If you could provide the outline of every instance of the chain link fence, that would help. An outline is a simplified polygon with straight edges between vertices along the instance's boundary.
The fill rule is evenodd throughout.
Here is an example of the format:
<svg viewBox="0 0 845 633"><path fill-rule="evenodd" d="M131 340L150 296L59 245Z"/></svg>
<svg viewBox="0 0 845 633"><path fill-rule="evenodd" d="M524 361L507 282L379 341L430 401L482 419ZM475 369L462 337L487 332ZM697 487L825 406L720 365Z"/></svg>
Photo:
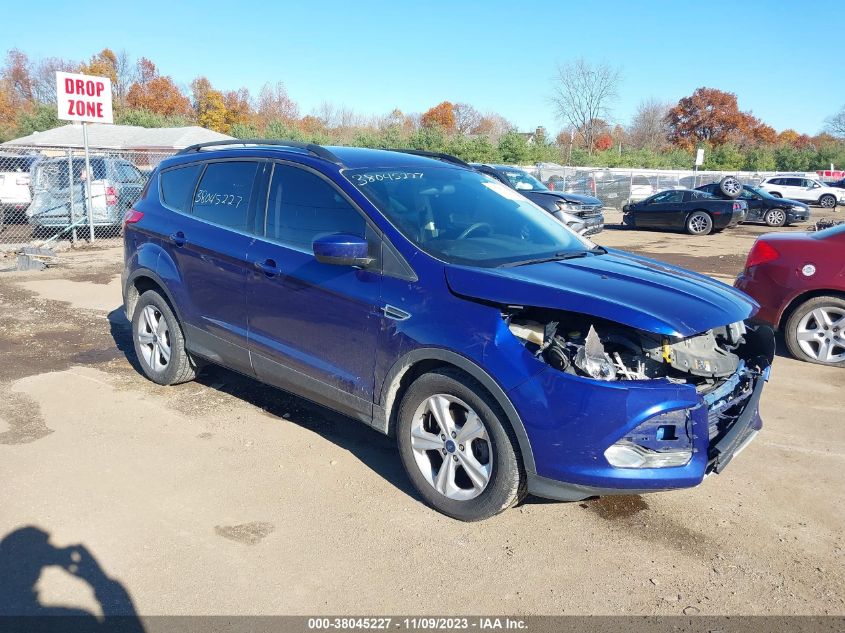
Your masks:
<svg viewBox="0 0 845 633"><path fill-rule="evenodd" d="M164 159L172 155L173 151L90 150L87 164L83 149L70 147L33 147L0 145L0 250L10 251L32 243L49 245L60 242L81 243L106 241L115 245L122 236L122 221L125 213L139 197L152 170Z"/></svg>
<svg viewBox="0 0 845 633"><path fill-rule="evenodd" d="M718 182L726 175L736 176L743 184L756 185L776 172L738 172L671 170L660 170L547 166L539 165L523 168L539 179L551 189L577 194L589 195L599 199L605 208L621 209L625 204L642 200L663 190L677 188L694 188L711 183Z"/></svg>

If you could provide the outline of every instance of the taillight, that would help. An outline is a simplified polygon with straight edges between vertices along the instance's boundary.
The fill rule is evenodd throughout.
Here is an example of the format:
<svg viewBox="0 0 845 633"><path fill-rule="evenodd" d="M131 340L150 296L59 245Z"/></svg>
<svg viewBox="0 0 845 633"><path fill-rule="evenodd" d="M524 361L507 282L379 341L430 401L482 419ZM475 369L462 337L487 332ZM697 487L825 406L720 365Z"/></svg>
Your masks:
<svg viewBox="0 0 845 633"><path fill-rule="evenodd" d="M105 190L106 204L109 206L113 206L117 204L117 196L115 188L111 186L107 186Z"/></svg>
<svg viewBox="0 0 845 633"><path fill-rule="evenodd" d="M130 208L130 209L126 211L123 221L124 225L136 223L142 219L144 215L144 213Z"/></svg>
<svg viewBox="0 0 845 633"><path fill-rule="evenodd" d="M770 262L776 260L780 254L769 242L758 240L754 244L748 255L745 268L747 270L754 266Z"/></svg>
<svg viewBox="0 0 845 633"><path fill-rule="evenodd" d="M733 205L733 211L737 211L741 210L742 206L743 205L739 202L734 202Z"/></svg>
<svg viewBox="0 0 845 633"><path fill-rule="evenodd" d="M555 183L553 182L549 182L548 185L547 184L549 190L554 191L555 189Z"/></svg>

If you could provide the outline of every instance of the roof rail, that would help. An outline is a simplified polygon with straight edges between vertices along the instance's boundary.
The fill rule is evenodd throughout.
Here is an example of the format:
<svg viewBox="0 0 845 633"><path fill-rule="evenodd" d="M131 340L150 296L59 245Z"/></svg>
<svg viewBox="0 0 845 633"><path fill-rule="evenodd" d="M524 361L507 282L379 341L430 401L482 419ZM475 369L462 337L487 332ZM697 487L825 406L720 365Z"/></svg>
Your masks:
<svg viewBox="0 0 845 633"><path fill-rule="evenodd" d="M339 157L327 149L317 144L288 140L256 139L232 139L226 140L214 141L196 144L187 147L179 151L176 155L181 155L194 152L198 152L203 149L211 147L238 145L246 146L248 145L288 147L305 151L315 156L339 165L343 164Z"/></svg>
<svg viewBox="0 0 845 633"><path fill-rule="evenodd" d="M389 150L390 151L398 152L415 155L431 158L454 164L465 168L474 169L471 165L455 156L446 153L412 149L402 149L394 148Z"/></svg>

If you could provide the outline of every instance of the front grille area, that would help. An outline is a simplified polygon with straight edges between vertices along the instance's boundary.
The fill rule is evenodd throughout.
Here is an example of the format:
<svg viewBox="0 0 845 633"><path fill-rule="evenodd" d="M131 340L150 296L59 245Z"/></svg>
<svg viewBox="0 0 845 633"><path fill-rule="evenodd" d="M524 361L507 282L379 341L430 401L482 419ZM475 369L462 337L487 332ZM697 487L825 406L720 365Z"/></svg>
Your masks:
<svg viewBox="0 0 845 633"><path fill-rule="evenodd" d="M589 218L597 216L601 214L603 208L601 204L595 205L585 205L583 204L578 206L574 212L576 215L582 218Z"/></svg>
<svg viewBox="0 0 845 633"><path fill-rule="evenodd" d="M753 382L752 375L746 370L740 370L703 398L708 408L708 426L709 438L711 446L725 435L742 413L753 391Z"/></svg>

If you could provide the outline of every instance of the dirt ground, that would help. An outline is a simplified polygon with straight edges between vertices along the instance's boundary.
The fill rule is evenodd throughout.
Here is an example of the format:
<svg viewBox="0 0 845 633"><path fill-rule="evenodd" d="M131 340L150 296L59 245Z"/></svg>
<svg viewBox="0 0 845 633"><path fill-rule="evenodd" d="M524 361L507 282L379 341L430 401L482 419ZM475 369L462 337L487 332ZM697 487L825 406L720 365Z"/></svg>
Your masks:
<svg viewBox="0 0 845 633"><path fill-rule="evenodd" d="M0 536L0 573L8 596L30 596L33 582L42 605L72 605L99 614L104 574L122 584L139 614L830 614L845 615L845 429L845 372L778 357L762 401L765 430L722 475L710 477L697 489L646 496L610 497L578 503L555 503L533 499L489 521L464 525L424 507L406 479L392 441L344 417L222 369L210 369L195 382L169 388L156 386L138 374L119 291L120 249L63 252L61 266L42 272L0 274ZM607 230L595 238L601 244L629 249L731 281L742 266L750 245L766 228L747 226L705 238L654 232ZM98 563L70 565L65 547L82 544Z"/></svg>

